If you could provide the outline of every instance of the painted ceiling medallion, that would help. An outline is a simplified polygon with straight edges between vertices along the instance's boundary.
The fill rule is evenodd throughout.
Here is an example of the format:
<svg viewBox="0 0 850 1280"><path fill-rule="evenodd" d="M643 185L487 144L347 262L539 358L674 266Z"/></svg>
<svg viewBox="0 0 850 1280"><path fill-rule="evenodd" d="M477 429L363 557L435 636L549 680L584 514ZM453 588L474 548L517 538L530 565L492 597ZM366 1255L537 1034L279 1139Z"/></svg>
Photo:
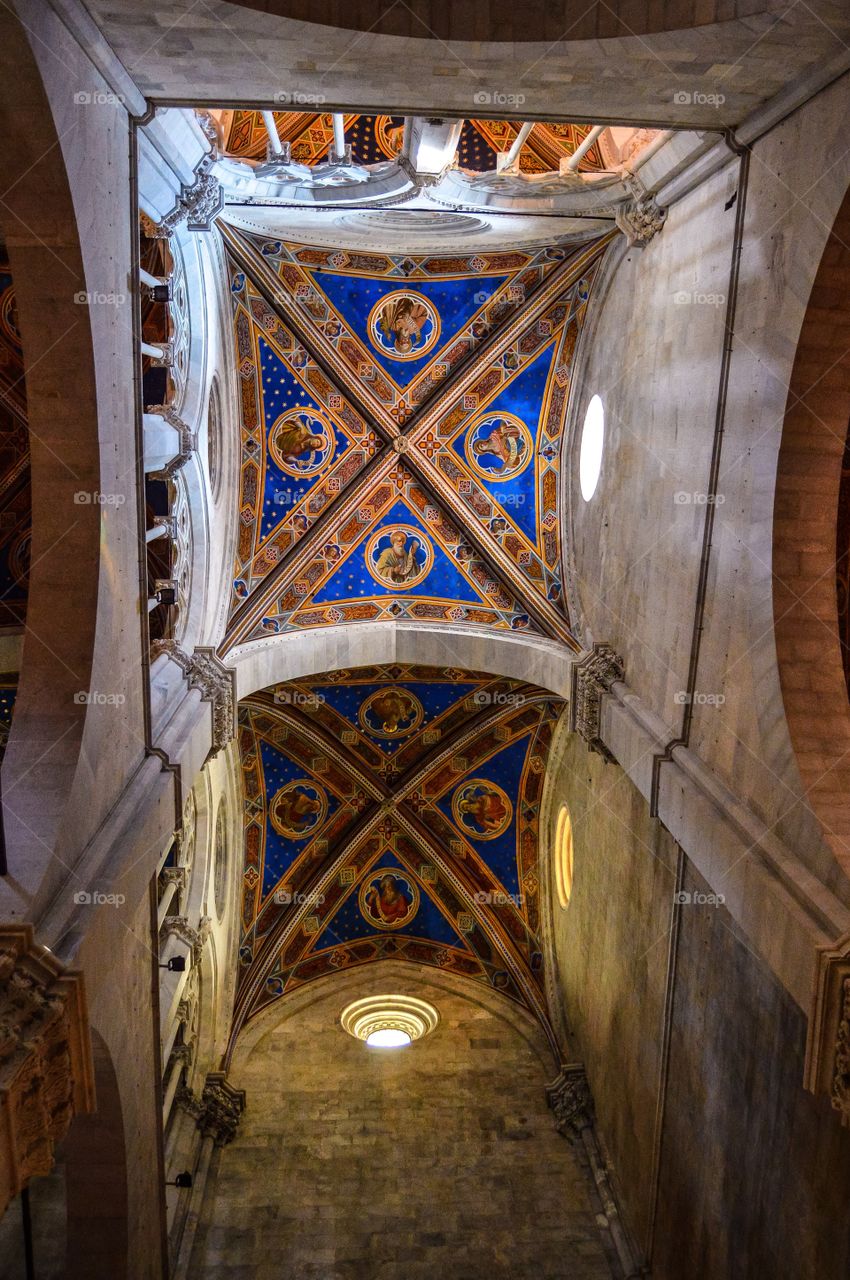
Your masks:
<svg viewBox="0 0 850 1280"><path fill-rule="evenodd" d="M522 420L511 414L488 414L471 425L466 437L465 454L470 465L477 474L489 481L505 481L520 475L531 460L533 453L533 441L531 433Z"/></svg>
<svg viewBox="0 0 850 1280"><path fill-rule="evenodd" d="M269 451L274 462L285 474L298 478L315 476L331 462L335 451L336 443L334 430L323 416L315 410L304 406L299 406L278 417L269 431Z"/></svg>
<svg viewBox="0 0 850 1280"><path fill-rule="evenodd" d="M440 316L434 304L421 293L405 290L390 293L373 306L368 318L368 330L370 341L377 350L395 360L410 360L419 359L430 351L437 341L441 330Z"/></svg>
<svg viewBox="0 0 850 1280"><path fill-rule="evenodd" d="M287 784L278 791L270 805L270 817L275 830L286 838L296 840L308 839L322 825L328 812L328 799L325 790L310 779L301 778Z"/></svg>
<svg viewBox="0 0 850 1280"><path fill-rule="evenodd" d="M376 532L367 545L365 556L367 567L375 580L392 589L409 590L424 580L433 565L434 557L433 546L420 529L409 525L394 525Z"/></svg>
<svg viewBox="0 0 850 1280"><path fill-rule="evenodd" d="M419 890L412 878L402 875L395 867L387 868L382 867L368 875L362 883L358 897L359 908L364 918L370 925L383 930L399 929L412 922L419 908Z"/></svg>
<svg viewBox="0 0 850 1280"><path fill-rule="evenodd" d="M475 778L457 788L452 799L452 813L459 827L477 840L495 839L504 833L511 824L513 813L511 800L500 786L483 778Z"/></svg>
<svg viewBox="0 0 850 1280"><path fill-rule="evenodd" d="M359 709L358 720L368 734L382 738L396 738L408 736L418 729L424 717L424 709L420 700L408 690L394 686L375 691L366 698Z"/></svg>

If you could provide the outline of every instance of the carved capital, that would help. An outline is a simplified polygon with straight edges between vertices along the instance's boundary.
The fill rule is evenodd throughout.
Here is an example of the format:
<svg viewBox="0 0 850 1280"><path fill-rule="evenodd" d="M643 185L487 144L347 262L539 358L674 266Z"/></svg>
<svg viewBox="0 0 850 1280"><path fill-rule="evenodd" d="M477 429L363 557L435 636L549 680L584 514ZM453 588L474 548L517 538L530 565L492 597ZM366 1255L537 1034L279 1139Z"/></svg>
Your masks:
<svg viewBox="0 0 850 1280"><path fill-rule="evenodd" d="M209 112L204 110L196 109L196 117L201 130L211 145L212 154L216 159L220 155L222 138L220 128Z"/></svg>
<svg viewBox="0 0 850 1280"><path fill-rule="evenodd" d="M554 1112L556 1129L571 1142L580 1137L583 1130L593 1127L595 1118L593 1098L584 1068L578 1064L564 1067L554 1082L546 1087L547 1103Z"/></svg>
<svg viewBox="0 0 850 1280"><path fill-rule="evenodd" d="M174 345L172 341L160 341L155 344L159 349L161 353L158 357L151 357L151 364L155 367L171 368L174 364Z"/></svg>
<svg viewBox="0 0 850 1280"><path fill-rule="evenodd" d="M173 936L177 937L187 945L191 951L193 967L198 964L211 929L211 917L203 917L200 921L197 929L191 926L185 916L167 916L163 923L163 929Z"/></svg>
<svg viewBox="0 0 850 1280"><path fill-rule="evenodd" d="M615 218L617 227L625 235L630 247L644 247L662 228L667 218L667 211L660 208L652 197L647 195L643 186L635 176L626 177L626 183L632 193L632 199L617 207Z"/></svg>
<svg viewBox="0 0 850 1280"><path fill-rule="evenodd" d="M610 690L615 682L624 678L623 661L608 644L594 644L593 649L573 665L571 679L570 727L586 741L590 750L602 754L608 761L612 758L600 737L600 715L602 695Z"/></svg>
<svg viewBox="0 0 850 1280"><path fill-rule="evenodd" d="M148 533L156 531L158 537L165 537L176 543L177 536L177 527L176 518L172 515L156 516Z"/></svg>
<svg viewBox="0 0 850 1280"><path fill-rule="evenodd" d="M151 650L152 660L166 652L184 671L190 688L198 688L204 701L213 703L213 744L211 754L215 755L229 744L236 734L236 714L235 673L221 662L213 647L199 647L189 656L172 640L160 640L153 644Z"/></svg>
<svg viewBox="0 0 850 1280"><path fill-rule="evenodd" d="M839 1114L843 1125L850 1126L850 934L846 934L834 946L822 948L819 953L814 1004L809 1019L804 1080L807 1090L828 1095L832 1106Z"/></svg>
<svg viewBox="0 0 850 1280"><path fill-rule="evenodd" d="M164 885L175 884L179 891L186 887L187 869L183 866L178 866L174 867L166 867L160 874L160 879Z"/></svg>
<svg viewBox="0 0 850 1280"><path fill-rule="evenodd" d="M189 231L209 231L215 219L224 207L224 189L210 171L217 157L214 152L210 152L203 159L195 172L195 181L190 185L183 187L176 208L157 225L156 233L159 238L170 236L184 220Z"/></svg>
<svg viewBox="0 0 850 1280"><path fill-rule="evenodd" d="M178 438L178 450L174 457L162 468L150 473L152 479L171 479L197 449L197 436L169 404L159 406L148 406L145 411L149 414L161 417L176 431Z"/></svg>
<svg viewBox="0 0 850 1280"><path fill-rule="evenodd" d="M185 1042L175 1046L172 1051L172 1058L177 1061L189 1066L192 1062L194 1058L194 1044L190 1042Z"/></svg>
<svg viewBox="0 0 850 1280"><path fill-rule="evenodd" d="M81 974L68 972L50 952L35 943L31 926L0 926L0 1215L11 1199L27 1186L33 1176L50 1173L55 1145L63 1138L75 1114L88 1113L94 1109L94 1079L83 978Z"/></svg>
<svg viewBox="0 0 850 1280"><path fill-rule="evenodd" d="M203 1113L203 1105L201 1101L187 1085L180 1085L177 1089L175 1095L175 1104L197 1121Z"/></svg>
<svg viewBox="0 0 850 1280"><path fill-rule="evenodd" d="M212 1137L216 1146L222 1147L233 1140L236 1134L245 1104L245 1091L237 1089L228 1082L224 1072L212 1072L207 1075L202 1096L202 1112L198 1120L198 1126L203 1134Z"/></svg>

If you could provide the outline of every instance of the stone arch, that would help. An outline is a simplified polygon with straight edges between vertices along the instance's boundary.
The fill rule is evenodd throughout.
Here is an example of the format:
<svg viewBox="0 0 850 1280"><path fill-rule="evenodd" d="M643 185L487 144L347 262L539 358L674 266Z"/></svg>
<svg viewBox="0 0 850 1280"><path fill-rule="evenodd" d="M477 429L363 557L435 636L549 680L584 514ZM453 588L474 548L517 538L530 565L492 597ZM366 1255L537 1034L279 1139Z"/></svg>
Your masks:
<svg viewBox="0 0 850 1280"><path fill-rule="evenodd" d="M16 87L0 106L0 126L7 141L0 156L0 221L13 272L25 366L31 446L32 508L32 553L27 624L15 717L3 766L4 811L10 862L8 917L27 915L26 902L49 891L43 877L58 838L81 757L88 707L74 695L89 688L94 657L102 508L90 497L102 489L93 324L85 299L87 280L77 214L65 162L61 135L23 25L8 12L1 23L3 78ZM90 496L84 503L74 498L81 492Z"/></svg>
<svg viewBox="0 0 850 1280"><path fill-rule="evenodd" d="M67 1183L67 1231L66 1280L89 1280L93 1276L109 1276L111 1280L124 1280L128 1275L128 1201L127 1166L122 1105L117 1077L110 1053L102 1037L93 1028L92 1041L97 1107L93 1114L77 1116L72 1123L64 1145Z"/></svg>
<svg viewBox="0 0 850 1280"><path fill-rule="evenodd" d="M780 681L790 736L807 800L820 822L826 840L838 864L850 875L850 704L843 671L836 588L836 536L842 469L850 412L850 190L838 212L822 256L805 313L793 367L778 462L773 531L774 563L773 602Z"/></svg>
<svg viewBox="0 0 850 1280"><path fill-rule="evenodd" d="M380 0L366 0L355 7L339 0L233 0L237 5L320 26L380 35L404 36L424 41L474 40L502 43L562 40L566 31L572 40L642 35L712 24L721 16L728 19L770 12L772 6L764 0L734 0L731 5L706 4L698 14L691 10L690 21L676 21L681 15L677 9L671 22L670 10L641 0L616 0L603 4L576 4L569 0L562 0L540 7L516 6L505 0L475 6L477 13L427 0L413 7L406 4L387 6Z"/></svg>
<svg viewBox="0 0 850 1280"><path fill-rule="evenodd" d="M231 651L226 661L236 672L239 699L279 682L320 673L382 663L410 663L483 671L497 676L531 682L563 698L569 698L571 668L578 655L557 642L507 632L483 631L468 628L387 622L379 624L344 624L252 641Z"/></svg>
<svg viewBox="0 0 850 1280"><path fill-rule="evenodd" d="M515 1033L524 1038L538 1058L544 1071L556 1074L558 1064L553 1062L550 1049L541 1032L540 1025L531 1013L495 989L471 982L466 978L405 961L384 959L367 965L320 978L267 1006L241 1030L233 1048L229 1069L238 1072L265 1036L281 1022L332 996L338 1001L340 1010L369 987L369 992L392 989L401 993L420 994L426 989L431 991L433 999L438 1000L441 990L457 995L509 1025Z"/></svg>

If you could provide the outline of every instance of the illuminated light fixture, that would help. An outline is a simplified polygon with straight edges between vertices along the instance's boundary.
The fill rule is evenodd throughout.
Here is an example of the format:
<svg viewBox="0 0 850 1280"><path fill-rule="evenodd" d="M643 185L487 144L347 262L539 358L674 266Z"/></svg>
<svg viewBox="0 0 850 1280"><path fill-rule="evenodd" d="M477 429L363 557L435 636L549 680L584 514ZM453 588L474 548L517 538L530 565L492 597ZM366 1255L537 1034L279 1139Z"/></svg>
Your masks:
<svg viewBox="0 0 850 1280"><path fill-rule="evenodd" d="M405 1047L411 1043L411 1037L406 1031L392 1028L385 1028L371 1032L366 1040L366 1044L371 1047L384 1048L392 1048Z"/></svg>
<svg viewBox="0 0 850 1280"><path fill-rule="evenodd" d="M371 1048L402 1048L433 1031L439 1023L438 1011L431 1004L412 996L390 994L367 997L353 1002L344 1009L340 1017L342 1028L353 1037L363 1041Z"/></svg>
<svg viewBox="0 0 850 1280"><path fill-rule="evenodd" d="M563 805L558 816L555 840L555 875L557 896L561 907L566 908L570 903L573 881L573 858L574 858L572 825L568 809Z"/></svg>
<svg viewBox="0 0 850 1280"><path fill-rule="evenodd" d="M580 490L585 501L589 501L596 490L600 476L604 443L604 409L602 401L598 395L594 395L589 402L585 416L580 446L579 469Z"/></svg>

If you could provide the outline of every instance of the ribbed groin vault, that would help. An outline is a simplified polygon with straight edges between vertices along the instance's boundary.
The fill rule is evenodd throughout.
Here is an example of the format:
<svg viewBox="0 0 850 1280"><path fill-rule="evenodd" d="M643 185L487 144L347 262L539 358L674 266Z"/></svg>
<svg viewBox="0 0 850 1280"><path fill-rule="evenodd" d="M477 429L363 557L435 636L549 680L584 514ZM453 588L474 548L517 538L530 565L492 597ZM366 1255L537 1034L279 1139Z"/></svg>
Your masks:
<svg viewBox="0 0 850 1280"><path fill-rule="evenodd" d="M845 1280L850 1271L850 677L850 304L849 16L839 3L369 5L176 1L167 12L114 0L16 0L0 12L0 974L0 1280L762 1280Z"/></svg>

